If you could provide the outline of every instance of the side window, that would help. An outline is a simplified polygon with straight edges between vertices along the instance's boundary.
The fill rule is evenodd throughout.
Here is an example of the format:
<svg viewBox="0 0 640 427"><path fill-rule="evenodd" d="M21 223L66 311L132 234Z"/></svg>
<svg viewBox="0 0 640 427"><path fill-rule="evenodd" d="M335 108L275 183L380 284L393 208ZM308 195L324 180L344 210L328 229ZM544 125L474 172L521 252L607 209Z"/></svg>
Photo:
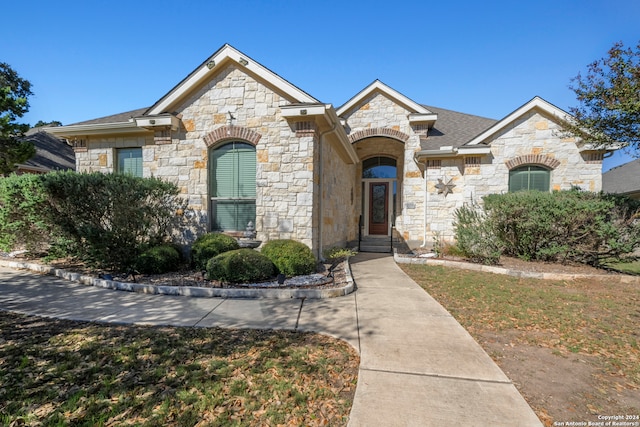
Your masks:
<svg viewBox="0 0 640 427"><path fill-rule="evenodd" d="M210 153L209 167L212 223L212 230L237 231L245 230L249 221L255 224L256 216L256 151L253 145L242 142L231 142L213 149Z"/></svg>
<svg viewBox="0 0 640 427"><path fill-rule="evenodd" d="M550 170L547 169L541 166L533 165L528 165L512 169L509 174L509 192L521 191L524 190L536 190L546 192L550 191Z"/></svg>
<svg viewBox="0 0 640 427"><path fill-rule="evenodd" d="M123 148L121 149L117 149L116 153L117 161L117 165L116 172L121 173L130 174L134 176L141 177L143 176L142 169L142 148Z"/></svg>

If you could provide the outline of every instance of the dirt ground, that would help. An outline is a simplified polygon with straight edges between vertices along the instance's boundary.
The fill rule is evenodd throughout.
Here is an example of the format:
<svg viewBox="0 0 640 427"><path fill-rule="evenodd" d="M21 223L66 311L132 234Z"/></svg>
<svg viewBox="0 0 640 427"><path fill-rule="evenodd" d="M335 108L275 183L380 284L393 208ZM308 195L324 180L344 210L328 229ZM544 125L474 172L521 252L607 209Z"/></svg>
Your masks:
<svg viewBox="0 0 640 427"><path fill-rule="evenodd" d="M567 422L597 423L603 420L598 416L623 416L622 421L630 422L629 426L640 426L640 391L637 384L632 384L623 377L607 372L600 358L585 354L559 351L551 346L547 347L527 344L532 340L531 332L514 331L504 332L482 331L481 326L475 338L514 383L523 396L532 407L545 426L573 425ZM615 274L584 265L565 265L528 262L516 259L503 258L500 266L523 271L548 272L575 274L581 273L598 274ZM610 293L624 293L624 287L612 286L613 282L606 279L588 280L589 292L593 294ZM630 316L640 317L640 307L636 303L637 311ZM639 331L631 332L637 335Z"/></svg>

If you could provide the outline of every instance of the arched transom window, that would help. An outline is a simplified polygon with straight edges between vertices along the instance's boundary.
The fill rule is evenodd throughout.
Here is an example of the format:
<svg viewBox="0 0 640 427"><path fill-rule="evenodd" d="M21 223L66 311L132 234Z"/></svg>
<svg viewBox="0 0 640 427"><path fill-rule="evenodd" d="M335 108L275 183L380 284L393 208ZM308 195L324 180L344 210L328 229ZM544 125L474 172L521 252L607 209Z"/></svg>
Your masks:
<svg viewBox="0 0 640 427"><path fill-rule="evenodd" d="M239 141L232 141L216 147L210 151L209 168L212 230L225 231L240 231L245 230L249 221L255 224L256 216L256 151L254 146L248 143Z"/></svg>
<svg viewBox="0 0 640 427"><path fill-rule="evenodd" d="M550 170L542 166L536 165L526 165L512 169L509 173L509 191L511 192L527 190L536 190L546 192L550 191Z"/></svg>

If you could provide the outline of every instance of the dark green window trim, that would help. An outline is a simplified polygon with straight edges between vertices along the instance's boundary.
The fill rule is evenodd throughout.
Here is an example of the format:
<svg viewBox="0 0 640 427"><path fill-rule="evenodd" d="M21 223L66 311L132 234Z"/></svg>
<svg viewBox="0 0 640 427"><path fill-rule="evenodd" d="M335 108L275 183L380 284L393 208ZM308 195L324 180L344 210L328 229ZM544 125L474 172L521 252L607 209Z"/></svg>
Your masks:
<svg viewBox="0 0 640 427"><path fill-rule="evenodd" d="M211 150L209 160L209 183L211 203L211 229L221 231L240 231L245 230L249 221L255 224L256 218L256 151L253 145L238 141L232 141Z"/></svg>
<svg viewBox="0 0 640 427"><path fill-rule="evenodd" d="M137 177L143 177L142 162L142 148L122 148L116 150L117 164L116 172L121 173L130 174Z"/></svg>
<svg viewBox="0 0 640 427"><path fill-rule="evenodd" d="M549 169L536 165L527 165L512 169L509 173L509 192L536 190L546 192L550 191L550 178L551 172Z"/></svg>

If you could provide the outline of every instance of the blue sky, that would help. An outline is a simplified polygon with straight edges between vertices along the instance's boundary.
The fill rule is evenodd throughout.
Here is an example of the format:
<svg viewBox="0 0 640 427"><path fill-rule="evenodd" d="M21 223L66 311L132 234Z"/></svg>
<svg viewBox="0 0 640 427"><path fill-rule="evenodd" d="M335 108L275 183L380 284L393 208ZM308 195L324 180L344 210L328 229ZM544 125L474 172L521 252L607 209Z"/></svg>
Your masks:
<svg viewBox="0 0 640 427"><path fill-rule="evenodd" d="M68 124L151 105L226 42L318 99L338 107L377 78L418 103L499 119L537 95L565 110L576 104L574 93L568 88L570 81L591 62L604 56L616 40L632 46L640 42L640 1L634 0L447 1L263 1L143 0L43 1L25 0L4 4L0 36L0 62L6 62L33 85L30 111L23 122L58 120ZM631 160L629 156L618 154L605 161L604 169Z"/></svg>

